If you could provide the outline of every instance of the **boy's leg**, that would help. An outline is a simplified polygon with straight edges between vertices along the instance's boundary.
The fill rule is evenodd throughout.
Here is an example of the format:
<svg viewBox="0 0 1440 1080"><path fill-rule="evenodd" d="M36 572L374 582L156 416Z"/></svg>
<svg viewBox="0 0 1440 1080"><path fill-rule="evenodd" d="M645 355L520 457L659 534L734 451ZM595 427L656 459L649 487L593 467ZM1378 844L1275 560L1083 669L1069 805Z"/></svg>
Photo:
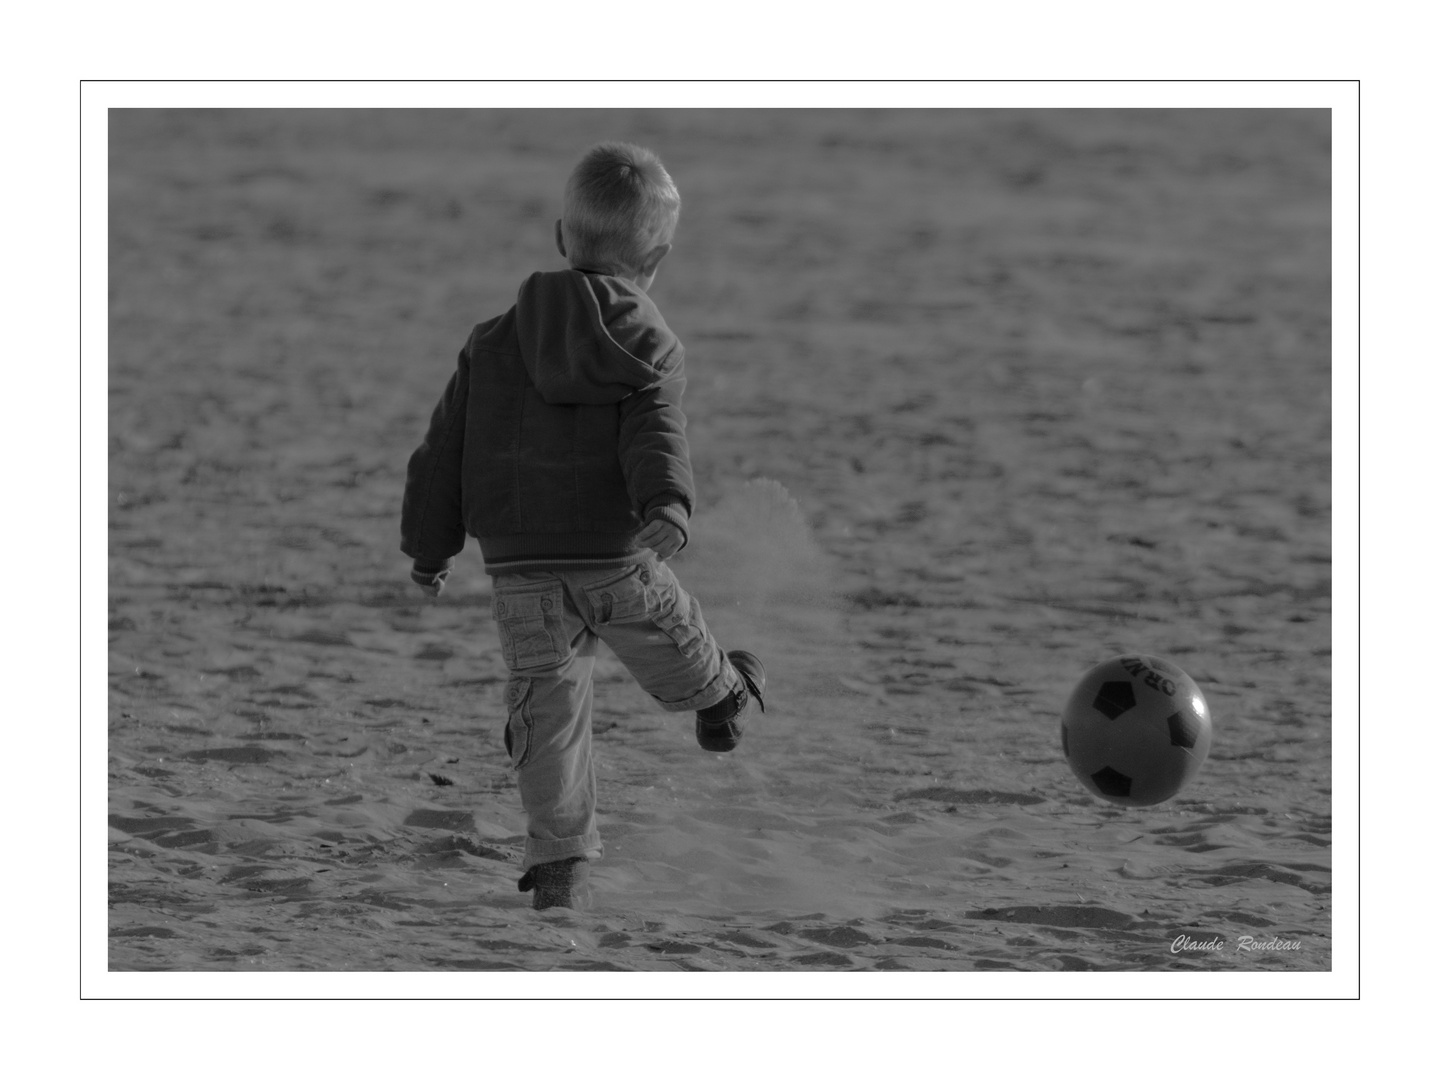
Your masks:
<svg viewBox="0 0 1440 1080"><path fill-rule="evenodd" d="M621 572L602 575L583 583L577 599L597 634L612 648L646 692L668 711L699 713L697 732L702 746L714 750L729 750L740 740L741 717L750 696L759 696L765 678L757 661L743 672L736 670L742 656L754 661L748 654L735 653L733 665L706 627L699 603L683 589L667 565L654 561ZM722 738L711 738L705 730L713 717L722 721L727 734Z"/></svg>
<svg viewBox="0 0 1440 1080"><path fill-rule="evenodd" d="M592 679L597 641L569 602L562 580L550 574L510 574L495 578L494 610L510 678L505 693L508 718L504 737L528 819L523 870L573 857L599 858L602 848L595 820L595 782L591 745Z"/></svg>

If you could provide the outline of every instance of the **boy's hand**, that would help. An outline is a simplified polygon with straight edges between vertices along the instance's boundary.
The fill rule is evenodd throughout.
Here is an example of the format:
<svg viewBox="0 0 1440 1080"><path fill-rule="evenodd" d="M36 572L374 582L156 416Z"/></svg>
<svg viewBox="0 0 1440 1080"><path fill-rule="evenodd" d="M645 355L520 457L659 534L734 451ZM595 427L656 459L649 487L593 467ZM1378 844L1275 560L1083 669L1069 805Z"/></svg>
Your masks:
<svg viewBox="0 0 1440 1080"><path fill-rule="evenodd" d="M685 545L685 533L671 522L658 518L648 523L636 537L639 543L655 552L658 559L663 561L674 555Z"/></svg>
<svg viewBox="0 0 1440 1080"><path fill-rule="evenodd" d="M433 598L437 598L442 592L450 569L444 569L434 572L420 569L418 565L411 570L411 578L425 593Z"/></svg>

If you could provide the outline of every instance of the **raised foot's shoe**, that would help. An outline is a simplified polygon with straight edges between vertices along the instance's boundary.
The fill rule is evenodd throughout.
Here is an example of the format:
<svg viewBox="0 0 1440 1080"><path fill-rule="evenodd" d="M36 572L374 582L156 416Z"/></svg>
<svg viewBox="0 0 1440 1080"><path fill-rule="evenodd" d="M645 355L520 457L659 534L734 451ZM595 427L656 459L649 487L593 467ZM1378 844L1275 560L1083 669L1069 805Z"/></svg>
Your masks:
<svg viewBox="0 0 1440 1080"><path fill-rule="evenodd" d="M764 667L756 656L746 651L736 650L726 654L731 665L741 677L741 684L715 705L697 712L696 731L697 740L702 748L714 752L728 752L737 746L743 734L743 715L752 696L761 710L765 711L763 696L766 679Z"/></svg>
<svg viewBox="0 0 1440 1080"><path fill-rule="evenodd" d="M534 866L521 877L518 888L522 892L533 891L532 907L536 910L558 907L581 909L588 907L591 899L589 887L589 861L583 857L578 856Z"/></svg>

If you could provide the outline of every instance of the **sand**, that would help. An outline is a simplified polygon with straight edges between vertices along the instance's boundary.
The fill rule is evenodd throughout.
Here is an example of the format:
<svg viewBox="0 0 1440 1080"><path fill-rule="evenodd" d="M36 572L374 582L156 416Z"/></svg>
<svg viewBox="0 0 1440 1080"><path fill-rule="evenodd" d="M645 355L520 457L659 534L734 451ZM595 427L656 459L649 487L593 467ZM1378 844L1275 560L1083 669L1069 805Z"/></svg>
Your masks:
<svg viewBox="0 0 1440 1080"><path fill-rule="evenodd" d="M1331 740L1329 116L1318 112L656 112L111 112L109 591L110 971L1325 971L1331 968ZM673 562L722 642L765 657L771 706L732 756L703 754L687 722L653 706L607 653L598 665L597 736L603 858L592 911L533 913L515 887L524 823L500 739L504 674L477 550L468 549L438 603L411 587L397 537L404 466L472 324L506 309L526 273L561 265L549 239L563 177L585 144L617 135L657 147L686 199L681 231L652 293L689 350L691 442L702 504L691 548ZM1097 802L1074 781L1060 753L1058 714L1070 686L1094 663L1125 651L1167 656L1199 682L1215 715L1215 748L1198 778L1168 804L1137 811Z"/></svg>

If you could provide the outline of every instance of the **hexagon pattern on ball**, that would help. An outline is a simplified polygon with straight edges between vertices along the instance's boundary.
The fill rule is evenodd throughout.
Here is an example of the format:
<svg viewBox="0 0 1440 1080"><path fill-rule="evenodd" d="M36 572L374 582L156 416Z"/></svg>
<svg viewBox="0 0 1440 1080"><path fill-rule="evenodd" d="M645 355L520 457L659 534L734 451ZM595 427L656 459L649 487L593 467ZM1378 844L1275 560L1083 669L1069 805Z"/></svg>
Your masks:
<svg viewBox="0 0 1440 1080"><path fill-rule="evenodd" d="M1095 796L1120 805L1138 807L1155 805L1170 799L1196 776L1208 755L1213 735L1209 707L1195 682L1174 663L1154 656L1130 654L1110 659L1086 672L1073 690L1062 713L1062 751L1080 783Z"/></svg>

